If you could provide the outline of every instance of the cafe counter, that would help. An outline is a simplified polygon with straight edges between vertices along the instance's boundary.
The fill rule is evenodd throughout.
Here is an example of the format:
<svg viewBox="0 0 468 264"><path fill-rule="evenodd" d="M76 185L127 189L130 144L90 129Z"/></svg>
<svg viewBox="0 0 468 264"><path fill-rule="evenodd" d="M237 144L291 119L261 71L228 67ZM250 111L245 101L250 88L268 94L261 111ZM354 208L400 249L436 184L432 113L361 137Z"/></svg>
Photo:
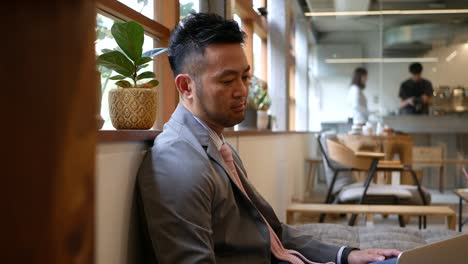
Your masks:
<svg viewBox="0 0 468 264"><path fill-rule="evenodd" d="M405 115L389 116L383 117L383 123L396 130L401 131L408 133L468 133L468 114L452 114L448 115L435 116L429 115Z"/></svg>

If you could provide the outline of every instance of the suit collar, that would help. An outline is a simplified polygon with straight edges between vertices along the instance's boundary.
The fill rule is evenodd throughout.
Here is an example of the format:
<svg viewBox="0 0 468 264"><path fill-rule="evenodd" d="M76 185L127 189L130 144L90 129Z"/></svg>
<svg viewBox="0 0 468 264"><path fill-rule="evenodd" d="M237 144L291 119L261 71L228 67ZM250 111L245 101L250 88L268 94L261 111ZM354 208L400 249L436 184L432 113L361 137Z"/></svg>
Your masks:
<svg viewBox="0 0 468 264"><path fill-rule="evenodd" d="M180 103L179 103L176 109L172 115L171 120L167 125L174 127L182 133L186 131L194 137L205 151L206 151L207 155L211 158L222 167L232 180L232 176L230 171L224 161L221 155L219 150L210 137L207 129L198 121L194 118L193 114L189 111Z"/></svg>
<svg viewBox="0 0 468 264"><path fill-rule="evenodd" d="M186 109L180 102L172 115L170 121L168 125L176 127L182 134L186 131L193 135L196 139L201 145L201 146L205 147L209 145L211 140L207 131L193 116L193 114Z"/></svg>

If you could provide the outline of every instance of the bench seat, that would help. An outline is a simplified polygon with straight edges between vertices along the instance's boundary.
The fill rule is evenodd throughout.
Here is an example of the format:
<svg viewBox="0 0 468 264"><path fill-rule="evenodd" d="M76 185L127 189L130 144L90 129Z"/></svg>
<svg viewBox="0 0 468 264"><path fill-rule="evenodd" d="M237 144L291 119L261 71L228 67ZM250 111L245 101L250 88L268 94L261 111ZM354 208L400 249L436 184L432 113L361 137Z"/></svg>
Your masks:
<svg viewBox="0 0 468 264"><path fill-rule="evenodd" d="M286 221L288 224L292 224L294 220L294 213L311 214L319 214L323 213L328 214L340 214L345 213L358 214L362 214L366 215L367 221L372 220L372 216L375 214L382 214L386 215L395 214L405 216L445 216L447 220L448 229L455 230L456 220L456 212L448 206L425 206L403 205L366 205L344 204L311 204L295 203L288 206L287 210Z"/></svg>

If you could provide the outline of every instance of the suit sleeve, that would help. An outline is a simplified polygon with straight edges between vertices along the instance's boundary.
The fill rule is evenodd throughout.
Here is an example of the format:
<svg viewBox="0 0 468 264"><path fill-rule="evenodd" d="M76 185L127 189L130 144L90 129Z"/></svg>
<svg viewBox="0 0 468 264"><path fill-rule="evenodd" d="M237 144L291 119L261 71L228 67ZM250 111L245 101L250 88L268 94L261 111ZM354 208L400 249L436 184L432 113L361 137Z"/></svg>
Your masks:
<svg viewBox="0 0 468 264"><path fill-rule="evenodd" d="M310 260L316 262L337 262L337 256L341 246L332 245L323 243L315 239L310 235L292 226L287 225L283 224L283 237L282 241L285 248L296 250Z"/></svg>
<svg viewBox="0 0 468 264"><path fill-rule="evenodd" d="M138 180L144 210L144 214L151 243L159 264L169 264L178 263L182 264L203 263L215 263L214 247L212 237L211 212L213 192L212 172L206 159L189 144L182 142L176 142L168 146L160 145L154 147L152 151L147 154L140 168Z"/></svg>

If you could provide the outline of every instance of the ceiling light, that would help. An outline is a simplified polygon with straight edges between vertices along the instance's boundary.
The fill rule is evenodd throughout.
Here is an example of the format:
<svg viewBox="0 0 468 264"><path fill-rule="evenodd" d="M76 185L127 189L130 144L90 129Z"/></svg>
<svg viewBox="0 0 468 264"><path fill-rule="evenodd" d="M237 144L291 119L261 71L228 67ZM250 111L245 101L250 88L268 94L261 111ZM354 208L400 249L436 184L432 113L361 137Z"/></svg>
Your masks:
<svg viewBox="0 0 468 264"><path fill-rule="evenodd" d="M325 60L326 63L392 63L413 62L437 62L440 60L437 58L433 58L429 57L427 58L356 58L338 59L334 59L330 58Z"/></svg>
<svg viewBox="0 0 468 264"><path fill-rule="evenodd" d="M468 9L431 9L427 10L393 10L371 11L354 11L332 12L306 12L304 16L311 16L315 17L326 16L353 16L376 15L409 15L432 14L451 14L464 13L468 13Z"/></svg>
<svg viewBox="0 0 468 264"><path fill-rule="evenodd" d="M456 50L454 51L450 54L447 56L446 61L449 62L454 58L457 56L457 52Z"/></svg>

